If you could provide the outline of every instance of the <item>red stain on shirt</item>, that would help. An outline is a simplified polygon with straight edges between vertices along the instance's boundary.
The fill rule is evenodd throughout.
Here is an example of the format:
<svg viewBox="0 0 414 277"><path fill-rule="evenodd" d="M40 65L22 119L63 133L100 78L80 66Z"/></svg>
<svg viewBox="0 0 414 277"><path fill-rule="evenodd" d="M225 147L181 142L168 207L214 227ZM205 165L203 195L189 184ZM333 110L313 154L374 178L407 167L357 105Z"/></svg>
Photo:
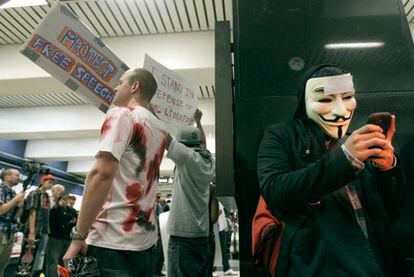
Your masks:
<svg viewBox="0 0 414 277"><path fill-rule="evenodd" d="M145 127L144 125L140 123L136 123L135 125L134 123L133 136L132 134L131 144L134 152L139 158L141 162L140 163L136 169L136 175L138 176L144 169L146 158L147 149L146 145L147 141L147 138L145 134Z"/></svg>
<svg viewBox="0 0 414 277"><path fill-rule="evenodd" d="M141 197L142 195L142 185L138 183L134 183L126 187L126 192L125 196L130 201L127 203L131 204L130 209L130 213L127 218L123 223L123 229L126 233L127 232L131 231L134 225L137 221L137 216L141 206L136 203Z"/></svg>
<svg viewBox="0 0 414 277"><path fill-rule="evenodd" d="M146 192L147 193L151 190L154 180L156 180L159 176L160 171L159 169L166 146L166 140L164 140L161 144L160 148L156 154L155 153L154 159L150 162L148 166L147 177L148 186Z"/></svg>
<svg viewBox="0 0 414 277"><path fill-rule="evenodd" d="M140 209L140 205L136 204L132 204L130 213L126 220L123 223L123 229L126 233L127 232L131 231L134 225L137 221L137 216Z"/></svg>
<svg viewBox="0 0 414 277"><path fill-rule="evenodd" d="M158 153L154 156L154 160L152 160L149 164L147 174L147 180L148 184L146 192L146 194L148 194L149 190L150 192L155 179L157 179L159 176L159 168L161 160L161 159Z"/></svg>
<svg viewBox="0 0 414 277"><path fill-rule="evenodd" d="M146 140L145 129L144 125L140 123L135 123L134 126L132 140L133 145L134 144L139 144L145 146L147 142Z"/></svg>
<svg viewBox="0 0 414 277"><path fill-rule="evenodd" d="M112 124L113 118L112 116L108 116L104 121L101 128L101 137L105 137L108 132L110 129Z"/></svg>
<svg viewBox="0 0 414 277"><path fill-rule="evenodd" d="M135 202L141 198L142 194L142 185L138 183L133 183L126 188L126 198L131 202L129 203Z"/></svg>

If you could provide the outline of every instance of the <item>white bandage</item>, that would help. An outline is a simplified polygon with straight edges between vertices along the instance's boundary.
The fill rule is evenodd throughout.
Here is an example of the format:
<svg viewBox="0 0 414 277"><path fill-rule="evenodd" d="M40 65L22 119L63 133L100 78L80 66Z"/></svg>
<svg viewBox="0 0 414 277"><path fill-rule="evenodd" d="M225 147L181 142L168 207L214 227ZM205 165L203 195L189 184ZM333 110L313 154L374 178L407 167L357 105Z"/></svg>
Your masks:
<svg viewBox="0 0 414 277"><path fill-rule="evenodd" d="M325 77L324 84L324 94L327 95L350 92L355 92L354 84L352 75L349 73L347 74L340 75L329 77Z"/></svg>

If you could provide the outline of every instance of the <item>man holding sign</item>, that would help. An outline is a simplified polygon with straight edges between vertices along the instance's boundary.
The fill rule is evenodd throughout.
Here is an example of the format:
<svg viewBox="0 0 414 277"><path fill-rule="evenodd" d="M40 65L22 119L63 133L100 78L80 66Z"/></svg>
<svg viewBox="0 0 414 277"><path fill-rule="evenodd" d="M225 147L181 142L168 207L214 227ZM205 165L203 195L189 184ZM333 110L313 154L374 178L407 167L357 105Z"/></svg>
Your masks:
<svg viewBox="0 0 414 277"><path fill-rule="evenodd" d="M209 216L210 184L214 177L215 169L214 159L206 147L206 140L204 131L201 124L202 112L197 109L194 117L197 127L189 126L183 127L180 131L176 139L168 136L168 157L173 160L176 166L174 173L173 195L171 209L168 221L168 229L170 236L168 247L168 276L172 277L189 276L208 276L211 255L209 233Z"/></svg>
<svg viewBox="0 0 414 277"><path fill-rule="evenodd" d="M86 180L85 189L78 222L71 235L72 242L64 258L66 262L80 253L95 257L98 261L101 276L153 276L155 261L155 246L157 239L156 221L154 207L156 192L155 180L159 174L159 167L166 146L167 136L167 130L164 124L151 112L150 101L157 89L157 84L152 74L144 69L128 70L123 74L114 90L115 95L112 103L116 106L109 111L102 126L100 142L95 164L89 173Z"/></svg>

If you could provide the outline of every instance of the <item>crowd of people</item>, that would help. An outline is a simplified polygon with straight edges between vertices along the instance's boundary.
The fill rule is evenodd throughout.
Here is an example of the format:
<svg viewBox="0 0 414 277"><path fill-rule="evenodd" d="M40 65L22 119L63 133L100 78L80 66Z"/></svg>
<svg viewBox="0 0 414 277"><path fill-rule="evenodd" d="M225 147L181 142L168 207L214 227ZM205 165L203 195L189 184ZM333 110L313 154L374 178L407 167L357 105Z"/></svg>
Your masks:
<svg viewBox="0 0 414 277"><path fill-rule="evenodd" d="M20 182L20 173L17 169L9 168L1 171L0 196L0 276L4 276L5 269L9 262L12 251L15 235L19 231L23 231L23 241L21 254L19 258L18 266L16 276L38 276L43 272L48 276L58 276L56 270L58 264L64 266L62 258L69 245L71 228L76 225L77 217L77 212L73 207L76 200L76 197L66 192L64 186L56 183L55 177L51 175L46 175L41 177L38 188L25 195L24 191L16 193L12 188ZM48 190L51 190L51 195L49 196Z"/></svg>

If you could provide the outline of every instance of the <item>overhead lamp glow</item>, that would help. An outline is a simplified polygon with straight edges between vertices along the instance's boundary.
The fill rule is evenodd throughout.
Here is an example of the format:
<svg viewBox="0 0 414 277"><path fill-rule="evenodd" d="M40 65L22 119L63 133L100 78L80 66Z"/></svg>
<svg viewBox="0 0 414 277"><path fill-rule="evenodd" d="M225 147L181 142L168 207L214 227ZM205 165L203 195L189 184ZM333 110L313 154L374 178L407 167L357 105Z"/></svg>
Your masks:
<svg viewBox="0 0 414 277"><path fill-rule="evenodd" d="M329 49L333 49L352 48L375 48L384 46L384 43L382 42L358 42L354 43L335 43L327 44L326 43L325 48Z"/></svg>
<svg viewBox="0 0 414 277"><path fill-rule="evenodd" d="M11 0L7 1L3 4L0 5L0 9L12 8L29 6L46 5L48 4L46 0ZM3 0L2 2L4 2Z"/></svg>

